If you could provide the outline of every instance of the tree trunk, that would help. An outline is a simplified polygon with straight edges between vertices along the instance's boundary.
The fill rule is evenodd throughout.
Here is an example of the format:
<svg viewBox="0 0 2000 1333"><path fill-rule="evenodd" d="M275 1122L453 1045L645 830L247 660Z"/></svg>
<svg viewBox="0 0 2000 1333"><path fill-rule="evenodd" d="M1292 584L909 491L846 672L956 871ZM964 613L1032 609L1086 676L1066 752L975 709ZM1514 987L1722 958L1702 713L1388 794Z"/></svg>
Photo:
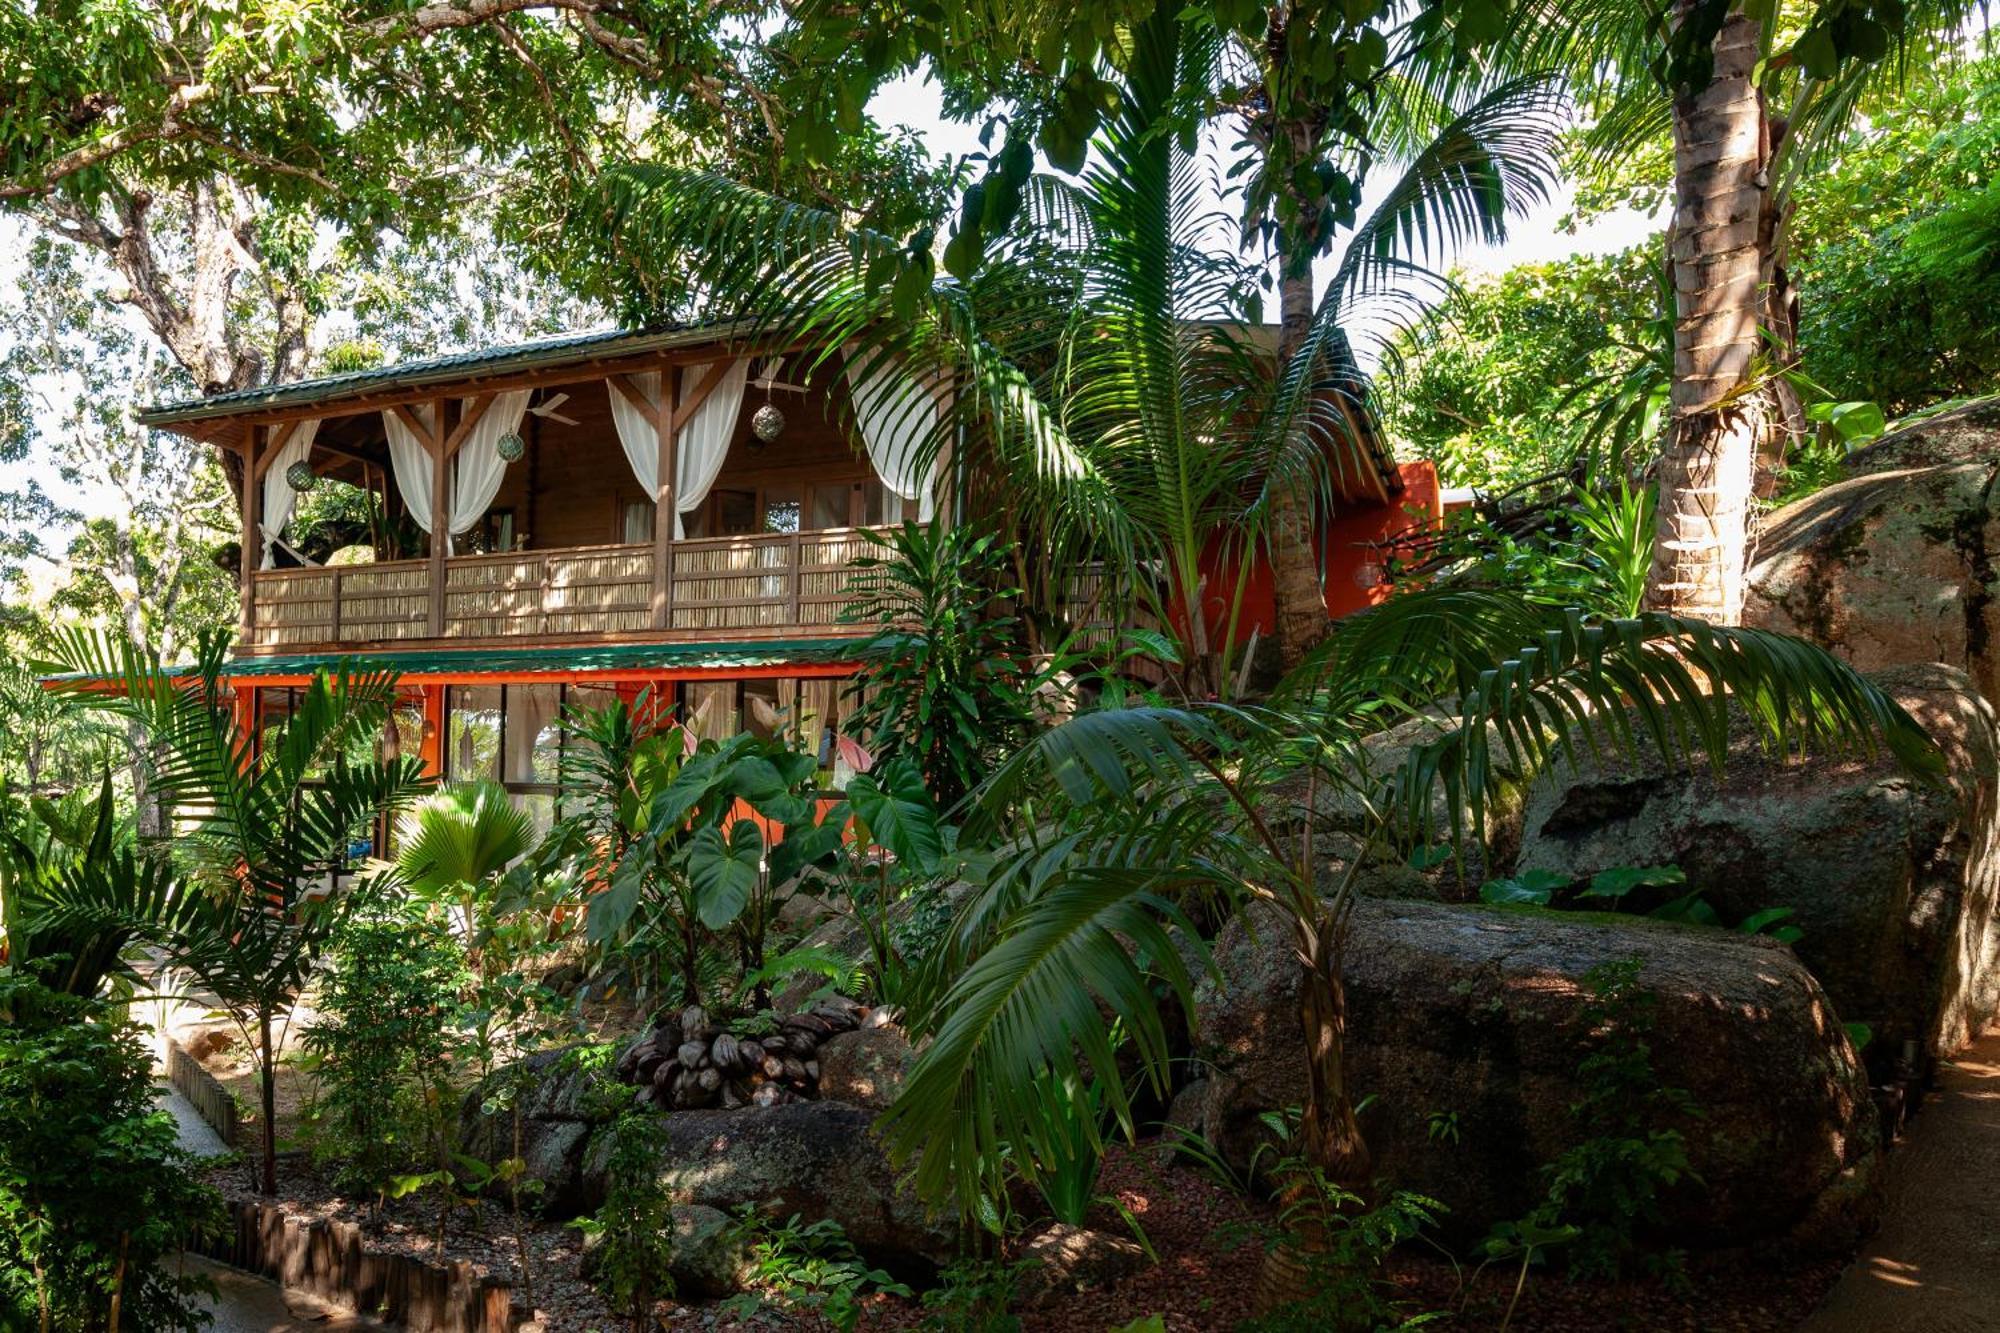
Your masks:
<svg viewBox="0 0 2000 1333"><path fill-rule="evenodd" d="M1741 622L1756 457L1770 411L1752 375L1760 350L1768 152L1764 104L1753 77L1760 53L1760 26L1739 12L1727 18L1715 40L1713 74L1708 84L1690 97L1677 97L1674 105L1675 209L1671 246L1677 308L1671 432L1660 462L1655 554L1645 597L1648 608L1729 625ZM1684 20L1694 0L1677 0L1675 22Z"/></svg>
<svg viewBox="0 0 2000 1333"><path fill-rule="evenodd" d="M1273 588L1277 619L1276 634L1282 666L1292 668L1327 632L1329 624L1326 612L1321 561L1314 542L1315 515L1310 497L1300 495L1295 488L1280 493L1274 501L1269 542L1273 569ZM1282 277L1279 286L1281 314L1279 366L1285 366L1308 339L1315 312L1310 267L1304 273Z"/></svg>
<svg viewBox="0 0 2000 1333"><path fill-rule="evenodd" d="M275 1117L275 1058L272 1046L271 1013L266 1007L259 1014L261 1120L260 1133L262 1163L261 1174L261 1192L268 1197L275 1197L277 1191Z"/></svg>
<svg viewBox="0 0 2000 1333"><path fill-rule="evenodd" d="M1325 1173L1329 1182L1359 1195L1368 1191L1371 1161L1345 1078L1346 1000L1337 925L1331 918L1313 924L1312 951L1302 956L1303 972L1300 999L1302 1031L1307 1047L1307 1085L1301 1128L1303 1153L1310 1164Z"/></svg>

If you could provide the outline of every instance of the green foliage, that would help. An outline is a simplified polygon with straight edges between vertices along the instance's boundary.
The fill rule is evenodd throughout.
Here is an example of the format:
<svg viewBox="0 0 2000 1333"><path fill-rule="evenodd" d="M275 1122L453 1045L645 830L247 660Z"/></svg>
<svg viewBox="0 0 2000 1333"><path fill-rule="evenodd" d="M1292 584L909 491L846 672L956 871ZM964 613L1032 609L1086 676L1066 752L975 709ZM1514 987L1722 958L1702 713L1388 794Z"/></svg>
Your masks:
<svg viewBox="0 0 2000 1333"><path fill-rule="evenodd" d="M1202 958L1187 914L1257 900L1275 910L1309 985L1336 952L1353 877L1327 891L1309 868L1315 828L1299 816L1302 780L1374 813L1370 844L1434 844L1433 798L1444 793L1453 840L1482 838L1484 814L1506 771L1579 763L1586 754L1658 754L1670 763L1725 764L1738 716L1747 712L1773 749L1886 747L1920 774L1936 775L1939 757L1919 728L1877 689L1821 650L1777 635L1655 616L1608 623L1494 594L1425 590L1343 622L1264 707L1115 708L1085 713L1036 737L980 790L959 840L969 882L950 930L924 965L908 1006L912 1033L930 1038L881 1126L895 1160L912 1164L918 1190L978 1217L1004 1153L1031 1182L1048 1135L1034 1087L1042 1070L1136 1068L1136 1086L1165 1087L1172 1062L1161 1011L1164 997L1186 1005ZM1450 726L1387 775L1373 775L1361 755L1363 737L1451 700ZM1101 1078L1110 1132L1132 1134L1131 1089ZM1307 1108L1338 1128L1339 1107Z"/></svg>
<svg viewBox="0 0 2000 1333"><path fill-rule="evenodd" d="M396 693L393 674L350 665L318 674L302 692L283 734L260 745L236 728L232 705L219 688L228 642L223 634L204 634L192 675L171 674L149 650L131 643L75 631L60 638L57 664L75 674L67 687L80 700L136 728L152 746L154 791L175 820L172 843L151 853L169 855L173 873L191 885L170 928L156 933L169 963L183 969L231 1015L256 1053L260 1078L264 1189L276 1190L274 1017L295 1001L330 938L362 894L316 892L328 876L351 870L352 849L378 819L420 795L429 785L416 758L382 761L371 754ZM130 921L123 904L95 902L64 908L68 923Z"/></svg>
<svg viewBox="0 0 2000 1333"><path fill-rule="evenodd" d="M121 1329L142 1333L194 1333L209 1320L198 1297L207 1284L176 1273L171 1260L191 1236L220 1225L219 1199L194 1174L194 1162L177 1146L173 1121L155 1107L150 1054L141 1030L95 999L53 992L0 967L0 1326L10 1329L94 1329L106 1327L114 1309Z"/></svg>
<svg viewBox="0 0 2000 1333"><path fill-rule="evenodd" d="M322 973L318 1003L319 1020L305 1033L305 1048L312 1054L320 1101L315 1153L335 1167L337 1182L345 1188L381 1195L395 1175L436 1160L446 1151L447 1120L455 1111L448 1080L455 1022L461 994L470 981L462 950L437 919L416 911L378 910L349 918L333 941L331 966Z"/></svg>
<svg viewBox="0 0 2000 1333"><path fill-rule="evenodd" d="M483 936L502 926L494 910L505 870L529 851L535 834L532 818L499 783L486 781L455 785L430 795L411 809L403 819L397 862L403 881L419 898L457 911L467 944L477 950Z"/></svg>
<svg viewBox="0 0 2000 1333"><path fill-rule="evenodd" d="M594 1217L574 1224L599 1247L597 1285L613 1308L631 1315L634 1330L650 1327L653 1303L674 1293L671 1271L673 1235L672 1199L660 1179L657 1120L646 1113L627 1110L613 1125L607 1172L607 1196Z"/></svg>
<svg viewBox="0 0 2000 1333"><path fill-rule="evenodd" d="M975 220L981 234L950 257L958 276L936 274L929 230L905 238L686 169L633 167L608 174L607 188L622 240L663 272L686 273L765 328L810 331L853 372L898 368L955 386L915 445L918 464L936 463L960 440L981 440L984 476L1005 479L974 501L1039 558L1020 583L1040 610L1057 611L1080 576L1107 575L1103 601L1114 623L1186 628L1174 672L1196 697L1228 690L1245 634L1208 641L1207 617L1174 612L1206 603L1204 561L1254 553L1298 498L1321 496L1378 464L1346 329L1374 329L1403 320L1432 275L1423 266L1459 242L1500 236L1508 211L1545 190L1550 101L1535 80L1388 100L1385 142L1372 141L1366 105L1329 110L1333 120L1300 125L1311 141L1345 135L1354 159L1284 190L1304 211L1351 229L1323 298L1296 319L1280 364L1233 321L1259 322L1264 271L1207 216L1194 144L1219 76L1223 31L1200 11L1161 6L1134 20L1117 43L1112 22L1090 24L1085 49L1117 46L1115 73L1090 62L1065 80L1063 129L1049 145L1064 156L1103 126L1080 180L1017 176L1032 162L1010 144L998 150L1004 183L974 183L962 201L960 234ZM1373 9L1352 33L1356 61L1375 70L1376 40L1388 32L1427 48L1444 41L1434 17L1391 26ZM1361 170L1381 160L1401 172L1365 219L1349 214ZM1316 234L1285 253L1311 255L1329 238ZM960 29L960 20L925 15L916 26ZM1302 70L1277 75L1290 102ZM1225 622L1233 622L1234 589L1221 593Z"/></svg>
<svg viewBox="0 0 2000 1333"><path fill-rule="evenodd" d="M1582 1095L1569 1109L1580 1139L1544 1168L1548 1195L1526 1218L1498 1229L1488 1242L1488 1257L1507 1257L1561 1244L1573 1275L1614 1278L1636 1267L1675 1282L1685 1281L1683 1252L1653 1244L1654 1230L1663 1222L1662 1199L1684 1180L1692 1180L1682 1124L1699 1121L1703 1113L1686 1091L1663 1085L1653 1065L1651 1044L1657 998L1639 984L1640 959L1600 964L1583 979L1592 1000L1578 1016L1588 1050L1577 1066Z"/></svg>
<svg viewBox="0 0 2000 1333"><path fill-rule="evenodd" d="M1633 366L1652 365L1659 342L1658 248L1642 245L1613 256L1587 256L1513 267L1498 275L1465 280L1430 323L1402 339L1383 383L1384 424L1416 456L1436 460L1445 483L1503 490L1541 476L1567 471L1591 428L1616 437L1626 453L1647 454L1660 420L1650 384L1636 391L1637 416L1623 398L1609 406Z"/></svg>
<svg viewBox="0 0 2000 1333"><path fill-rule="evenodd" d="M1033 1261L1006 1262L997 1260L964 1258L945 1266L940 1272L938 1285L923 1292L920 1301L927 1313L919 1327L926 1333L1020 1333L1022 1321L1009 1311L1021 1279L1038 1265Z"/></svg>
<svg viewBox="0 0 2000 1333"><path fill-rule="evenodd" d="M1012 550L995 536L970 526L907 523L869 538L881 553L858 557L843 622L874 625L874 632L849 650L867 665L850 691L855 703L846 730L870 746L878 759L912 758L941 806L952 807L1034 730L1040 692L1055 689L1060 665L1037 666L1024 649L1023 628L1011 609L1022 593L1012 582Z"/></svg>
<svg viewBox="0 0 2000 1333"><path fill-rule="evenodd" d="M1444 1207L1434 1199L1406 1191L1395 1191L1373 1204L1335 1182L1298 1149L1299 1111L1281 1113L1268 1113L1261 1119L1277 1147L1270 1169L1282 1203L1267 1244L1300 1270L1296 1285L1305 1295L1243 1325L1243 1333L1307 1333L1311 1330L1350 1330L1371 1333L1379 1329L1413 1327L1431 1321L1429 1316L1413 1313L1383 1270L1390 1252L1434 1226Z"/></svg>
<svg viewBox="0 0 2000 1333"><path fill-rule="evenodd" d="M878 1293L910 1297L910 1289L862 1260L838 1223L827 1217L806 1222L796 1213L783 1222L759 1213L753 1204L741 1207L734 1224L735 1239L748 1245L751 1263L751 1289L722 1303L724 1310L744 1318L769 1308L792 1318L813 1318L842 1333L851 1333L859 1324L867 1298Z"/></svg>
<svg viewBox="0 0 2000 1333"><path fill-rule="evenodd" d="M2000 338L1989 315L2000 295L2000 269L1990 245L1995 195L1990 183L2000 172L2000 60L1988 58L1961 64L1942 62L1913 69L1904 95L1871 115L1867 128L1852 133L1798 191L1791 266L1801 302L1800 331L1805 370L1837 399L1878 401L1891 415L2000 388Z"/></svg>

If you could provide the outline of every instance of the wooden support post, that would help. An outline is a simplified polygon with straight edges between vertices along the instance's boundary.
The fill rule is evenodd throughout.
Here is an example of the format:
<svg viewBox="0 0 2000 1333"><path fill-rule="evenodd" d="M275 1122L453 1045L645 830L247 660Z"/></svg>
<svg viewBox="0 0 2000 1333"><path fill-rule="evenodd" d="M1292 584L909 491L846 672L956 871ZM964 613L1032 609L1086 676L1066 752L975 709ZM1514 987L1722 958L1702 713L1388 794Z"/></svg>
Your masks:
<svg viewBox="0 0 2000 1333"><path fill-rule="evenodd" d="M239 646L246 648L255 647L255 576L260 563L261 543L259 530L261 487L257 465L257 426L245 426L242 450L242 544L240 566L240 611Z"/></svg>
<svg viewBox="0 0 2000 1333"><path fill-rule="evenodd" d="M449 458L445 449L445 399L434 398L431 405L432 424L423 439L432 459L432 519L428 567L429 579L428 633L430 638L442 638L444 631L446 576L445 555L449 541L450 499L450 479ZM407 417L413 428L422 425L411 412Z"/></svg>
<svg viewBox="0 0 2000 1333"><path fill-rule="evenodd" d="M663 363L660 367L660 387L650 406L657 447L656 511L654 520L652 574L652 623L655 629L669 629L672 619L673 577L673 533L677 510L677 435L675 406L677 398L677 368Z"/></svg>

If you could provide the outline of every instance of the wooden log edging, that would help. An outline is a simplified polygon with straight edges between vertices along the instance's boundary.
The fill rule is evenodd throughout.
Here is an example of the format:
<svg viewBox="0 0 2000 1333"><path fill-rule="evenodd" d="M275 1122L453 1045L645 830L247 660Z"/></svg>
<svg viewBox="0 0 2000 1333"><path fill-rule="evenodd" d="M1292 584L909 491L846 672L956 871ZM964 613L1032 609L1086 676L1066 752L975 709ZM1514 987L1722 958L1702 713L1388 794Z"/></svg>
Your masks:
<svg viewBox="0 0 2000 1333"><path fill-rule="evenodd" d="M513 1333L534 1322L534 1313L515 1304L510 1282L477 1273L472 1264L461 1260L442 1265L409 1254L369 1249L360 1226L344 1221L292 1217L280 1205L240 1199L226 1201L225 1222L219 1233L192 1247L206 1258L270 1279L332 1305L417 1333Z"/></svg>
<svg viewBox="0 0 2000 1333"><path fill-rule="evenodd" d="M233 1149L239 1145L241 1132L236 1101L224 1086L172 1037L166 1037L168 1081L194 1108L204 1121L212 1127L225 1145Z"/></svg>

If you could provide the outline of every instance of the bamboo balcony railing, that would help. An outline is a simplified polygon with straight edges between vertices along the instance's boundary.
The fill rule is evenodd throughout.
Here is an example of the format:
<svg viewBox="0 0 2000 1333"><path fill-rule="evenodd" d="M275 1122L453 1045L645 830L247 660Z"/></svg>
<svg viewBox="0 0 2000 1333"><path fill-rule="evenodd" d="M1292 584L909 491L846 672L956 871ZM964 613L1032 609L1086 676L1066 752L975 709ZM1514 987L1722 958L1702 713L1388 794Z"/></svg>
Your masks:
<svg viewBox="0 0 2000 1333"><path fill-rule="evenodd" d="M442 639L457 643L603 639L773 637L795 630L824 632L837 627L856 559L870 546L859 529L683 540L668 543L665 607L654 607L654 545L641 544L451 557L443 562L444 586L438 629L433 629L432 565L426 560L265 571L254 574L251 650L294 650Z"/></svg>

